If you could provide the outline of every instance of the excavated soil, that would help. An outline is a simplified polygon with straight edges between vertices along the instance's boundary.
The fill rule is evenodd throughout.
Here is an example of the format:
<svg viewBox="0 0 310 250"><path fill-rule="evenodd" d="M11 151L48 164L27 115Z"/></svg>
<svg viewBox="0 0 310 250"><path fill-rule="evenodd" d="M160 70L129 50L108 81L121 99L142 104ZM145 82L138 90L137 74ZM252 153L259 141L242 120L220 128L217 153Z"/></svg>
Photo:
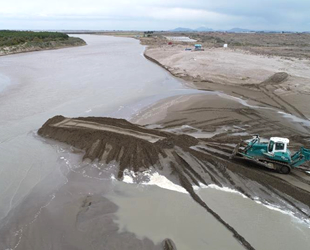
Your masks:
<svg viewBox="0 0 310 250"><path fill-rule="evenodd" d="M123 119L101 118L92 117L71 119L68 121L82 124L85 126L77 127L76 125L70 126L61 123L67 119L62 116L56 116L47 121L38 132L39 135L67 143L77 148L85 150L85 154L84 159L88 159L93 160L97 159L108 163L115 161L119 162L120 167L118 171L118 177L122 178L125 169L137 172L149 169L152 165L160 165L160 158L167 158L169 151L176 146L184 150L197 144L198 140L192 137L185 135L175 135L154 130L152 131L132 124ZM91 124L94 127L83 127ZM99 130L104 127L107 130Z"/></svg>
<svg viewBox="0 0 310 250"><path fill-rule="evenodd" d="M247 240L226 222L199 197L194 190L193 186L214 184L235 189L252 199L259 197L263 203L274 203L286 209L293 210L295 215L303 219L309 219L310 193L310 180L304 180L309 190L299 188L279 177L277 173L270 173L254 167L250 167L243 163L232 162L228 159L233 148L207 140L200 140L188 135L168 132L163 129L150 129L144 126L136 125L122 119L89 117L85 118L66 118L62 116L55 116L47 121L37 133L41 136L63 142L85 151L84 159L97 160L107 163L114 161L119 161L118 178L122 178L125 170L133 171L139 173L154 167L167 173L167 177L173 180L177 177L178 183L186 189L195 201L227 228L246 249L254 249ZM167 241L163 244L165 249L174 249L171 242Z"/></svg>

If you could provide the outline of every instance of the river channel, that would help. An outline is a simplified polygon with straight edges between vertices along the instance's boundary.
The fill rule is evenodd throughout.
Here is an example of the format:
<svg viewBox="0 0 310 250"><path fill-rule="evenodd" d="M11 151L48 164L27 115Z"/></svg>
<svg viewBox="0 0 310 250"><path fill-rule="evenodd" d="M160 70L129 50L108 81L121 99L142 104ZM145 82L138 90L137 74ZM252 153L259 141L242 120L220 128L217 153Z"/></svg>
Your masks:
<svg viewBox="0 0 310 250"><path fill-rule="evenodd" d="M202 93L199 91L190 89L163 69L145 59L143 55L144 47L135 39L88 35L79 36L87 42L87 46L27 53L0 57L0 249L44 250L51 249L161 249L161 242L168 237L174 242L178 250L221 249L244 249L231 233L195 202L191 198L184 190L163 177L159 177L150 185L122 182L115 179L117 163L106 165L98 163L82 162L82 153L65 145L39 138L36 132L46 120L56 115L72 117L85 116L106 116L129 119L142 109L162 99L174 96ZM286 212L269 208L247 198L238 193L206 186L196 191L202 199L227 221L257 249L309 249L310 241L310 233L309 224L294 217Z"/></svg>

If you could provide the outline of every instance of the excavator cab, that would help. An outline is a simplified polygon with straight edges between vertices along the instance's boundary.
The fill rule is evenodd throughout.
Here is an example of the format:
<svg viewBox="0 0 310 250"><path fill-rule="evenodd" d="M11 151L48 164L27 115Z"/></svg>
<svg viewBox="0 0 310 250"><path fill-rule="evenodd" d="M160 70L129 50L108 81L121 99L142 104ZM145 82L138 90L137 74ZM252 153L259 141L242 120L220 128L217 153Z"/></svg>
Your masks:
<svg viewBox="0 0 310 250"><path fill-rule="evenodd" d="M265 156L271 160L273 160L286 163L290 163L291 161L290 152L288 148L289 140L290 139L285 138L275 137L271 137L269 143L268 142L267 152L263 153Z"/></svg>
<svg viewBox="0 0 310 250"><path fill-rule="evenodd" d="M269 142L268 144L268 148L267 152L272 155L273 155L278 152L279 153L287 153L289 141L289 139L277 137L271 137Z"/></svg>

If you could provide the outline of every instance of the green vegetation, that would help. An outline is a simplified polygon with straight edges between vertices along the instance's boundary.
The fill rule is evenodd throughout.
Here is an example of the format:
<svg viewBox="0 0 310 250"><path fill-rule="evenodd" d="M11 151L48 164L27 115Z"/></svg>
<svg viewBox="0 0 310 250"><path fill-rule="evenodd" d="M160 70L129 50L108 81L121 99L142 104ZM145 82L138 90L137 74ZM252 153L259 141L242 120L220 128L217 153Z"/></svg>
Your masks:
<svg viewBox="0 0 310 250"><path fill-rule="evenodd" d="M68 38L70 37L66 34L57 32L44 32L22 31L16 31L4 30L0 30L0 47L5 46L13 46L26 43L28 42L32 42L37 44L42 43L54 41L62 41L70 39Z"/></svg>
<svg viewBox="0 0 310 250"><path fill-rule="evenodd" d="M5 55L24 52L36 51L50 49L55 49L67 47L78 46L86 45L85 41L77 37L70 37L66 34L58 32L42 32L24 31L20 31L0 30L0 56Z"/></svg>

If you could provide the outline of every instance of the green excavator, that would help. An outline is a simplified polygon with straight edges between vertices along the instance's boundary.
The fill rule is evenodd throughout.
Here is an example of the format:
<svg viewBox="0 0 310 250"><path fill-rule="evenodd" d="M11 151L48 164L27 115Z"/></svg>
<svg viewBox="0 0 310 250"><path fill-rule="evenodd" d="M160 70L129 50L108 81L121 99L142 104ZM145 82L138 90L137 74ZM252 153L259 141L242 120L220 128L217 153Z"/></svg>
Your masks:
<svg viewBox="0 0 310 250"><path fill-rule="evenodd" d="M275 137L270 138L269 142L261 142L260 136L256 135L251 141L246 144L243 142L239 143L235 148L231 156L232 159L244 159L251 162L261 165L270 169L273 169L283 174L289 174L292 169L298 167L308 161L310 161L310 150L303 147L298 151L292 155L289 149L288 150L289 139L285 138Z"/></svg>

